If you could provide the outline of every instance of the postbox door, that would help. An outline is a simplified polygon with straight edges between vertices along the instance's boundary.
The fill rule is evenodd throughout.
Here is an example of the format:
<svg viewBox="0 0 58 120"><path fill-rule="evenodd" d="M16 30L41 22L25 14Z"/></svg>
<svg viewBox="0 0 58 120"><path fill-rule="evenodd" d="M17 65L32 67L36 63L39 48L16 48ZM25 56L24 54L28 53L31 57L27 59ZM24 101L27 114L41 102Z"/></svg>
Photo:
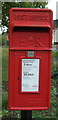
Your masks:
<svg viewBox="0 0 58 120"><path fill-rule="evenodd" d="M47 109L49 105L48 102L48 101L50 98L49 91L50 85L49 83L50 79L49 75L50 77L50 72L51 68L48 66L51 66L50 59L51 59L50 57L50 53L47 51L39 51L41 52L37 51L34 51L34 54L36 54L36 58L35 56L32 58L29 57L28 60L31 59L31 60L39 58L37 59L41 61L40 62L38 65L39 70L38 85L38 90L36 91L35 92L30 89L29 89L31 91L28 91L28 89L26 89L26 91L22 90L22 60L23 58L26 59L26 52L28 55L28 51L19 51L11 53L12 55L13 53L13 65L14 67L12 71L11 72L13 75L14 82L13 83L13 89L12 93L13 92L12 96L13 100L12 98L13 105L11 106L15 106L15 108L19 106L20 110L21 109L24 107L27 109L45 109L45 108Z"/></svg>

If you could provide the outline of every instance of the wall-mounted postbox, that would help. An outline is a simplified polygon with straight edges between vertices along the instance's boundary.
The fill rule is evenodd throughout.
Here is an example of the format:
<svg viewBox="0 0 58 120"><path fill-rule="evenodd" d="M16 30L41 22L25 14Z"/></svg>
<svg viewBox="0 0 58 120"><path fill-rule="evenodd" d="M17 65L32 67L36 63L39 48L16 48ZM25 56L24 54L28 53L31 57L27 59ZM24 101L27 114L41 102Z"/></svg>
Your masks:
<svg viewBox="0 0 58 120"><path fill-rule="evenodd" d="M51 59L52 41L52 11L48 9L41 9L23 8L12 8L10 11L10 32L9 51L9 108L12 110L45 110L49 108L50 106L50 92L51 74Z"/></svg>

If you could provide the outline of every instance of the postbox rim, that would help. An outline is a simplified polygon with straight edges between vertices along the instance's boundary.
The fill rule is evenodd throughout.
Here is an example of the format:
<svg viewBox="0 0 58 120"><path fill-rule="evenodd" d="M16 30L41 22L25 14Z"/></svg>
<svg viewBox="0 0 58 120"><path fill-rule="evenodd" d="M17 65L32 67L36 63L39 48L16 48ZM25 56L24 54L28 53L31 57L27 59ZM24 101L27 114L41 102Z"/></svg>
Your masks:
<svg viewBox="0 0 58 120"><path fill-rule="evenodd" d="M54 12L50 9L40 8L16 8L14 7L10 9L10 12L14 10L15 12L15 10L19 10L24 11L22 10L28 11L32 11L30 10L35 11L39 11L37 10L41 11L45 11Z"/></svg>
<svg viewBox="0 0 58 120"><path fill-rule="evenodd" d="M23 25L19 24L19 22L12 22L12 26L13 28L16 27L39 27L43 28L41 27L47 28L51 28L50 24L37 25L29 25L23 24L25 25L21 24Z"/></svg>

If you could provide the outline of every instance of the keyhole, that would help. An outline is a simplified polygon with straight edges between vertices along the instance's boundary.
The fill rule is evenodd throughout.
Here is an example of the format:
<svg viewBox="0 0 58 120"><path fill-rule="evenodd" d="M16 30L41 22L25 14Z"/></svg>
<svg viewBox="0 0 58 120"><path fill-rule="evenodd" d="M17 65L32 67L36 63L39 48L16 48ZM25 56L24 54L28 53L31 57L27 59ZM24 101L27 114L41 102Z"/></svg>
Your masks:
<svg viewBox="0 0 58 120"><path fill-rule="evenodd" d="M20 80L19 76L18 79L19 80Z"/></svg>

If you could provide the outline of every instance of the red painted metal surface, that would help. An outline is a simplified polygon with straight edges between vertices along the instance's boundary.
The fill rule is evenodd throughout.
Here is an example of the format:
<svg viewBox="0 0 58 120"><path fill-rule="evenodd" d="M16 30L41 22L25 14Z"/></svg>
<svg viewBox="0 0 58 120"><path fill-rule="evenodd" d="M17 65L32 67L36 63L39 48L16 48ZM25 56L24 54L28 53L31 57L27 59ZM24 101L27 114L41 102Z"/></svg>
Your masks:
<svg viewBox="0 0 58 120"><path fill-rule="evenodd" d="M51 59L52 41L52 11L48 9L42 9L24 8L12 8L10 11L10 30L9 39L10 37L9 44L9 93L8 97L9 105L9 109L14 110L44 110L49 109L50 105L50 94L51 76ZM40 60L39 80L39 91L34 93L35 92L25 92L25 93L21 91L22 83L21 81L22 77L22 61L23 57L25 59L34 59L39 58ZM34 56L32 57L28 57L28 51L32 51L34 52Z"/></svg>

